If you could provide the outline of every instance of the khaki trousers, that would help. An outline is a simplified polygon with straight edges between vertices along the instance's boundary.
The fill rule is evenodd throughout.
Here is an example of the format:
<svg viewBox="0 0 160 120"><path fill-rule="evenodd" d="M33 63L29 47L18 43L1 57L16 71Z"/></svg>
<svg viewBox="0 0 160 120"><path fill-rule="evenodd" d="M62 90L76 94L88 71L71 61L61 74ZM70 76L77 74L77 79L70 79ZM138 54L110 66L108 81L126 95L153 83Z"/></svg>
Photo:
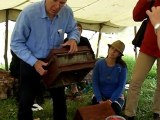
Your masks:
<svg viewBox="0 0 160 120"><path fill-rule="evenodd" d="M133 70L132 77L130 83L129 89L127 94L127 98L125 110L125 115L130 116L128 117L136 116L136 112L138 104L139 96L141 88L142 85L144 81L152 67L155 61L157 60L157 83L154 96L153 107L153 112L156 113L160 114L160 58L156 58L145 54L141 52L140 52L137 59L136 63Z"/></svg>

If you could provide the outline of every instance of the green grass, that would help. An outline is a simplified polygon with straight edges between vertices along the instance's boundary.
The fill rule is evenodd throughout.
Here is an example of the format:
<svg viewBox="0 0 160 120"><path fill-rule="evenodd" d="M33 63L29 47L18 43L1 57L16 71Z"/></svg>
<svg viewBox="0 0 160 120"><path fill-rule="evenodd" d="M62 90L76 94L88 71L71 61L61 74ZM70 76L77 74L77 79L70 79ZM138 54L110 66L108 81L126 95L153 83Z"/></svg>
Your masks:
<svg viewBox="0 0 160 120"><path fill-rule="evenodd" d="M17 106L16 101L13 97L11 98L10 98L6 100L1 100L0 103L0 120L17 120L16 115L17 117ZM82 106L89 105L90 103L91 105L90 100L92 93L92 91L90 91L86 94L83 94L81 98L82 99L76 100L67 100L68 114L68 120L72 120L76 111L76 109ZM44 110L39 111L35 112L33 112L34 114L34 118L41 118L41 120L52 120L52 103L51 99L47 98L46 97L45 102L42 106Z"/></svg>
<svg viewBox="0 0 160 120"><path fill-rule="evenodd" d="M2 100L0 102L0 120L16 120L16 116L17 112L16 102L14 98L8 98L10 99Z"/></svg>
<svg viewBox="0 0 160 120"><path fill-rule="evenodd" d="M153 98L156 82L155 77L156 79L156 68L154 65L143 85L141 91L138 108L137 111L137 120L152 120L152 110ZM14 97L12 97L5 100L0 100L0 120L17 120L16 116L17 114L17 110L16 101ZM67 100L68 114L68 120L73 120L74 115L77 108L91 104L91 102L92 90L91 90L85 94L83 93L80 100ZM44 110L36 112L34 112L34 118L41 118L41 120L52 120L52 103L51 99L47 98L46 100L45 98L45 102L42 107L44 108ZM134 58L128 57L124 57L124 59L127 63L128 69L128 77L127 75L128 82L129 82L134 64L135 63Z"/></svg>
<svg viewBox="0 0 160 120"><path fill-rule="evenodd" d="M147 120L153 120L152 115L153 114L152 111L153 97L156 84L156 81L155 80L147 79L146 79L142 87L139 101L137 112L137 119L140 120L145 120L147 117Z"/></svg>
<svg viewBox="0 0 160 120"><path fill-rule="evenodd" d="M127 81L129 82L131 78L132 73L135 62L136 62L134 57L126 56L123 58L124 60L127 64L128 70ZM147 79L154 80L156 79L156 65L154 64L152 68L147 77Z"/></svg>

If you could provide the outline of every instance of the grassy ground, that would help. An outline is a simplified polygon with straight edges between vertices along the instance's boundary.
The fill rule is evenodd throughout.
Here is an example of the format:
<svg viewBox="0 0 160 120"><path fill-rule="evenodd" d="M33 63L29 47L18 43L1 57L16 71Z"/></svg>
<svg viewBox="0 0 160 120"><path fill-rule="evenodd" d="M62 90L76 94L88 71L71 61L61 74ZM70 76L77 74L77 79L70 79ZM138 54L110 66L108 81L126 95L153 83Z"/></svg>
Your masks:
<svg viewBox="0 0 160 120"><path fill-rule="evenodd" d="M147 78L144 83L141 91L139 103L137 113L137 120L152 120L152 114L151 110L152 106L152 100L154 92L156 81L155 79L156 75L156 70L155 65L150 72ZM16 101L14 97L12 97L5 100L0 100L0 120L16 120L17 110ZM84 93L83 93L80 100L67 100L68 114L68 120L73 120L73 119L76 109L80 107L81 106L89 105L90 103L91 98L92 94L92 90L88 91L90 92ZM41 118L41 120L52 120L52 103L50 99L51 98L47 98L46 97L45 102L42 106L44 109L44 110L36 112L34 112L34 118ZM128 82L129 82L134 64L135 62L133 58L127 57L125 58L124 58L127 63L128 67Z"/></svg>

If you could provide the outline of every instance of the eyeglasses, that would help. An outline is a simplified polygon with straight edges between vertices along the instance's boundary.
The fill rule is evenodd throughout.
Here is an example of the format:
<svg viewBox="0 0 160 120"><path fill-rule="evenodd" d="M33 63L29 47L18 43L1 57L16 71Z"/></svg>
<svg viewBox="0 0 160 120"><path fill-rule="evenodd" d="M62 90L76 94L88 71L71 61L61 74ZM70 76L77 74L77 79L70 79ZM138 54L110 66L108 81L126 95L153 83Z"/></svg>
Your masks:
<svg viewBox="0 0 160 120"><path fill-rule="evenodd" d="M56 0L51 0L53 4L57 4L61 7L63 7L66 3L66 1Z"/></svg>

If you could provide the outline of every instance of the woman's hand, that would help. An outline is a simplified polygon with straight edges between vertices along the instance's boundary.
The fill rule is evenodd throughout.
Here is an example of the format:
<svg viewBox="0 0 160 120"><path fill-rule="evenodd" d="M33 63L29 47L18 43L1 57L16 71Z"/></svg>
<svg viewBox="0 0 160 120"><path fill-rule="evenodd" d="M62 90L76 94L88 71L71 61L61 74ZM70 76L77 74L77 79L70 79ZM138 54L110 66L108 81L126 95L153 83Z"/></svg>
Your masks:
<svg viewBox="0 0 160 120"><path fill-rule="evenodd" d="M101 104L105 103L105 101L99 101L99 104Z"/></svg>
<svg viewBox="0 0 160 120"><path fill-rule="evenodd" d="M113 102L111 100L107 100L105 101L99 101L99 105L100 104L108 102L110 104Z"/></svg>

